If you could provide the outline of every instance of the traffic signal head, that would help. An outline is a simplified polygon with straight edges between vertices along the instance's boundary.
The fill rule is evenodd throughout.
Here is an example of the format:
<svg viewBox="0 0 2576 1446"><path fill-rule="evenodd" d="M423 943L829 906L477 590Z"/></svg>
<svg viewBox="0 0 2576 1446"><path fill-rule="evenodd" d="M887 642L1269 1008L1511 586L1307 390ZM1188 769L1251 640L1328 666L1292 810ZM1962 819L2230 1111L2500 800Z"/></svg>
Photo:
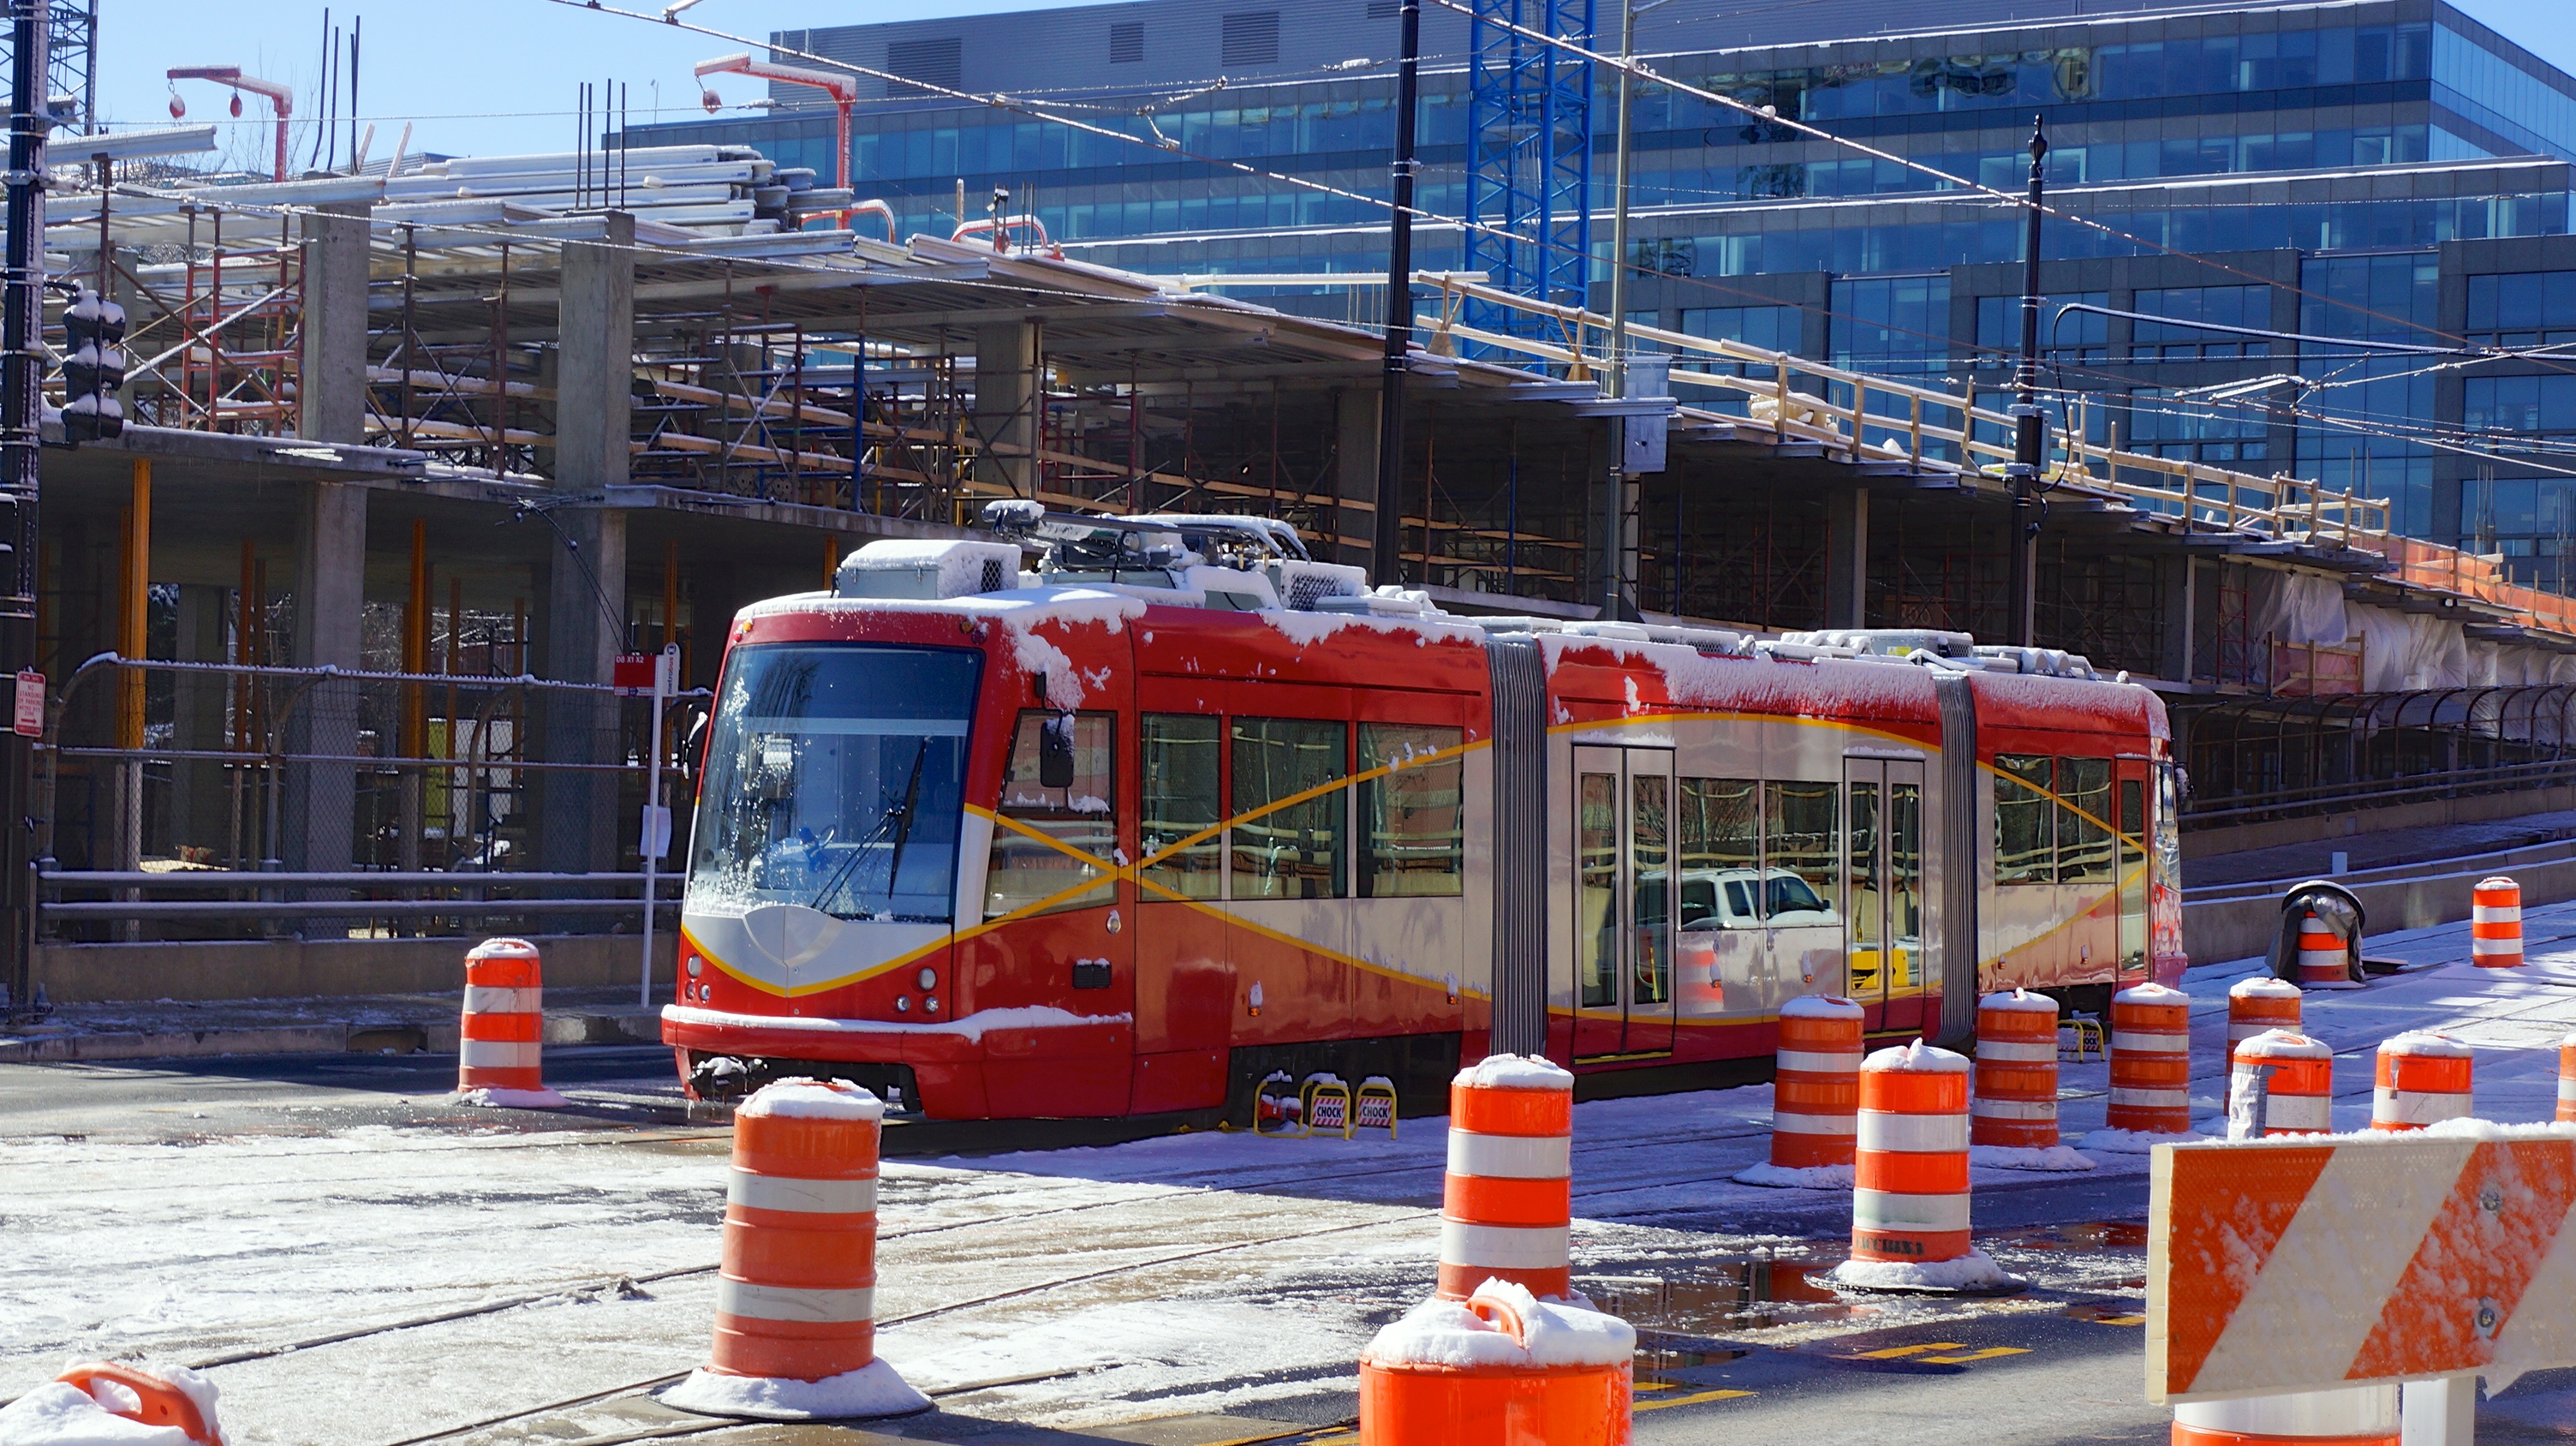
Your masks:
<svg viewBox="0 0 2576 1446"><path fill-rule="evenodd" d="M82 288L64 312L66 351L62 369L67 394L62 416L66 440L73 442L114 438L121 434L124 418L116 395L126 379L126 356L121 344L127 327L122 307Z"/></svg>

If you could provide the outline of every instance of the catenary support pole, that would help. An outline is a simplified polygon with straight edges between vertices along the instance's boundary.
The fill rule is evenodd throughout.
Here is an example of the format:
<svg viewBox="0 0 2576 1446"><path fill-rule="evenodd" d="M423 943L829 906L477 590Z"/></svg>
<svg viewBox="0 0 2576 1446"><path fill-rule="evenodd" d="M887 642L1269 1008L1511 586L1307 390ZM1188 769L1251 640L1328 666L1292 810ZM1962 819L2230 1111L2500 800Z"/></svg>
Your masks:
<svg viewBox="0 0 2576 1446"><path fill-rule="evenodd" d="M1633 54L1634 0L1621 0L1620 66L1617 83L1613 237L1610 272L1611 289L1608 393L1616 398L1627 395L1627 306L1631 89L1630 63ZM1626 417L1610 420L1613 435L1602 510L1602 593L1599 616L1606 621L1633 615L1634 581L1625 575L1629 555L1625 542L1628 501Z"/></svg>
<svg viewBox="0 0 2576 1446"><path fill-rule="evenodd" d="M2037 531L2038 481L2045 443L2044 424L2037 398L2041 228L2045 178L2044 161L2048 149L2042 118L2035 117L2030 146L2020 353L2015 379L2015 458L2007 470L2011 499L2008 565L2007 640L2014 647L2033 647L2035 619L2034 545Z"/></svg>
<svg viewBox="0 0 2576 1446"><path fill-rule="evenodd" d="M0 499L9 514L0 524L0 537L12 546L0 568L0 641L12 672L31 672L36 668L37 509L40 468L41 295L44 282L44 100L49 41L49 0L10 0L13 41L4 281L0 281L0 453L5 453ZM12 732L5 735L5 780L0 789L0 900L5 900L5 942L10 1010L14 1015L32 1008L34 917L32 797L33 740Z"/></svg>
<svg viewBox="0 0 2576 1446"><path fill-rule="evenodd" d="M1404 465L1407 358L1414 328L1410 291L1412 210L1415 196L1415 149L1420 39L1420 0L1404 0L1400 14L1400 57L1392 188L1389 276L1385 316L1385 345L1371 566L1372 580L1380 586L1402 583L1401 502Z"/></svg>

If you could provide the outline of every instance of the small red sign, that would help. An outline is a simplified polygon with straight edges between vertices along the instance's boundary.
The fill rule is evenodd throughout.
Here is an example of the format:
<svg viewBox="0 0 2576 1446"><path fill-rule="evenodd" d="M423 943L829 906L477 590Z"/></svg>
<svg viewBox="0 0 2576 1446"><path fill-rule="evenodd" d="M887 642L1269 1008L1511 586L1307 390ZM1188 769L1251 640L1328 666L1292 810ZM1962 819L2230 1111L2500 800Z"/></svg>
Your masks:
<svg viewBox="0 0 2576 1446"><path fill-rule="evenodd" d="M618 654L613 665L612 684L615 695L627 697L649 697L654 693L655 659L653 655L641 653Z"/></svg>
<svg viewBox="0 0 2576 1446"><path fill-rule="evenodd" d="M14 732L25 737L41 737L44 732L46 681L42 673L30 670L16 673L13 720Z"/></svg>

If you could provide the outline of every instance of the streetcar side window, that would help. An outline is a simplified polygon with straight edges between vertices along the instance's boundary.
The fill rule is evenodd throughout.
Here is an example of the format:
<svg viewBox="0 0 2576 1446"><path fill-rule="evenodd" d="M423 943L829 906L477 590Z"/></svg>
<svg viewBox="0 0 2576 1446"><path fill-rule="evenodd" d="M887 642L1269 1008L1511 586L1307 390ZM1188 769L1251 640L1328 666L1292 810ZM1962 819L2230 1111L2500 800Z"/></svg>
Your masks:
<svg viewBox="0 0 2576 1446"><path fill-rule="evenodd" d="M1358 890L1360 898L1458 896L1463 893L1463 729L1452 727L1362 722L1358 728L1360 772L1391 771L1358 784Z"/></svg>
<svg viewBox="0 0 2576 1446"><path fill-rule="evenodd" d="M1020 712L1006 764L987 874L985 917L994 918L1029 910L1038 914L1115 903L1113 852L1116 846L1114 755L1115 715L1107 712L1065 713L1033 708ZM1047 781L1048 757L1053 753L1058 768L1070 752L1071 782L1051 787Z"/></svg>
<svg viewBox="0 0 2576 1446"><path fill-rule="evenodd" d="M1220 720L1212 715L1146 713L1140 719L1141 755L1143 882L1189 899L1216 899L1221 891L1221 825ZM1161 896L1149 888L1146 898Z"/></svg>
<svg viewBox="0 0 2576 1446"><path fill-rule="evenodd" d="M1750 779L1682 777L1679 781L1679 865L1685 882L1682 927L1725 927L1731 918L1748 927L1758 920L1754 889L1759 878L1761 806L1759 784ZM1729 908L1722 915L1717 907L1718 881L1723 881Z"/></svg>
<svg viewBox="0 0 2576 1446"><path fill-rule="evenodd" d="M1306 719L1239 717L1232 720L1232 897L1239 900L1336 898L1344 896L1346 791L1338 786L1348 777L1346 723Z"/></svg>
<svg viewBox="0 0 2576 1446"><path fill-rule="evenodd" d="M2101 758L2058 758L2056 764L2059 797L2057 879L2059 883L2107 886L2115 880L2114 836L2108 824L2112 813L2111 762Z"/></svg>
<svg viewBox="0 0 2576 1446"><path fill-rule="evenodd" d="M1996 755L1994 861L1997 884L2050 884L2056 881L2056 805L2051 793L2053 760L2047 756L2002 754Z"/></svg>
<svg viewBox="0 0 2576 1446"><path fill-rule="evenodd" d="M1763 915L1767 919L1802 915L1788 922L1807 924L1831 924L1840 894L1840 868L1837 846L1837 784L1827 781L1769 781L1765 783L1764 832L1768 858L1763 877Z"/></svg>

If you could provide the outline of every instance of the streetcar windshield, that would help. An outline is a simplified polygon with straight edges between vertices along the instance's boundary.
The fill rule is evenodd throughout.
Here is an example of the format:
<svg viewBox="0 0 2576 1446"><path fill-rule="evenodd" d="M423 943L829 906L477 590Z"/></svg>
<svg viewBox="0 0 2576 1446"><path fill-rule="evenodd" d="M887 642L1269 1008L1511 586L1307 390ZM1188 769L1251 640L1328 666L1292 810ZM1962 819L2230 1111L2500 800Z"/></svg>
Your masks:
<svg viewBox="0 0 2576 1446"><path fill-rule="evenodd" d="M951 923L965 756L981 655L970 650L802 643L743 646L730 656L706 759L689 885L693 908L797 903L845 918Z"/></svg>

